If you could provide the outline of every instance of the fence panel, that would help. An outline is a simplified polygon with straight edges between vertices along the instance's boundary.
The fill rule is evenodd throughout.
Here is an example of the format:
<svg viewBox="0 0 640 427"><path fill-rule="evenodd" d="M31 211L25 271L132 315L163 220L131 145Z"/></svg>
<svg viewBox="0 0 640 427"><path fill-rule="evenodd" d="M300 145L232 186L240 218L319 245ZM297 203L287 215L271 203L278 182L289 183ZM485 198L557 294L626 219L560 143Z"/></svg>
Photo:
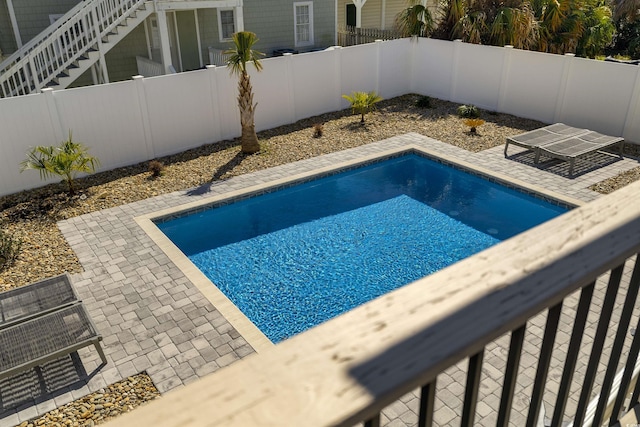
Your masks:
<svg viewBox="0 0 640 427"><path fill-rule="evenodd" d="M20 164L26 157L26 152L32 147L39 145L50 145L58 143L55 130L52 125L45 99L43 95L29 95L17 97L0 99L0 195L13 193L24 189L36 187L42 184L36 171L19 172Z"/></svg>
<svg viewBox="0 0 640 427"><path fill-rule="evenodd" d="M577 126L597 129L604 134L622 135L631 99L638 66L591 60L580 58L571 58L563 105L558 121L573 123Z"/></svg>
<svg viewBox="0 0 640 427"><path fill-rule="evenodd" d="M238 77L231 75L227 67L215 67L214 80L215 86L211 85L211 93L209 94L213 103L217 108L218 126L220 130L220 140L234 138L240 136L241 132L237 99L238 91L237 87L238 83ZM264 103L258 110L258 116L261 108L266 107L270 104ZM255 70L251 70L251 76L256 75Z"/></svg>
<svg viewBox="0 0 640 427"><path fill-rule="evenodd" d="M386 98L390 98L405 94L411 91L410 85L411 75L411 39L406 38L385 42L379 44L380 53L379 62L379 77L378 88L380 95Z"/></svg>
<svg viewBox="0 0 640 427"><path fill-rule="evenodd" d="M341 56L340 60L341 64L341 94L349 94L354 91L362 91L367 92L376 90L377 73L376 52L377 49L375 44L368 44L366 45L354 46L341 49ZM349 105L347 101L342 102L342 108L346 108Z"/></svg>
<svg viewBox="0 0 640 427"><path fill-rule="evenodd" d="M258 131L289 123L295 121L294 114L292 87L293 79L289 62L291 58L290 54L282 57L268 58L263 60L264 67L261 73L256 73L251 65L251 79L254 91L254 100L257 104L255 119L255 126Z"/></svg>
<svg viewBox="0 0 640 427"><path fill-rule="evenodd" d="M477 46L459 42L454 42L455 67L453 85L452 101L462 103L470 103L489 110L497 110L499 94L503 66L504 48L489 46Z"/></svg>
<svg viewBox="0 0 640 427"><path fill-rule="evenodd" d="M172 154L208 143L213 142L214 113L207 81L208 76L206 70L199 70L175 75L163 76L144 80L145 93L154 150L156 157Z"/></svg>
<svg viewBox="0 0 640 427"><path fill-rule="evenodd" d="M316 52L292 56L292 66L293 88L296 119L305 118L339 109L341 104L340 82L340 77L336 69L336 55L340 54L341 49L331 51Z"/></svg>
<svg viewBox="0 0 640 427"><path fill-rule="evenodd" d="M555 106L562 86L562 72L566 57L559 55L552 55L515 49L509 51L508 70L502 83L504 94L500 111L527 118L539 120L545 123L550 123L554 121Z"/></svg>
<svg viewBox="0 0 640 427"><path fill-rule="evenodd" d="M414 92L445 100L449 100L451 95L451 87L453 71L453 43L442 40L423 38L418 38L418 40L411 44L413 65L411 85L413 93Z"/></svg>
<svg viewBox="0 0 640 427"><path fill-rule="evenodd" d="M65 139L72 130L74 140L82 143L88 147L91 155L96 156L100 161L100 170L106 170L147 160L147 155L140 111L137 105L136 93L132 80L108 85L100 85L77 89L73 89L53 92L61 129Z"/></svg>

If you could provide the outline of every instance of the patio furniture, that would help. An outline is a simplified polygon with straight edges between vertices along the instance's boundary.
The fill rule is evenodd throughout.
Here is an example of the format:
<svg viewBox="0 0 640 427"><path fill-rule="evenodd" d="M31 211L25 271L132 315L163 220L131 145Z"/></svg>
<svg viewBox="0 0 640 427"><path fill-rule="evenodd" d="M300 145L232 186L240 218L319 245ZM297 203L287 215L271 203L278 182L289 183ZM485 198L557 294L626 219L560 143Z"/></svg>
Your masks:
<svg viewBox="0 0 640 427"><path fill-rule="evenodd" d="M108 363L100 343L102 337L97 331L84 306L78 299L70 280L67 273L0 293L0 379L6 378L66 355L93 344L100 356L103 363Z"/></svg>
<svg viewBox="0 0 640 427"><path fill-rule="evenodd" d="M77 302L71 305L44 315L21 322L15 323L11 326L0 330L0 379L7 378L50 361L54 360L90 345L94 345L104 364L108 363L99 342L103 338L98 333L81 302Z"/></svg>
<svg viewBox="0 0 640 427"><path fill-rule="evenodd" d="M550 144L572 137L590 132L588 129L577 128L566 125L562 123L556 123L544 127L506 138L504 152L505 158L507 155L507 150L510 143L534 151L536 155L536 164L539 156L539 147Z"/></svg>
<svg viewBox="0 0 640 427"><path fill-rule="evenodd" d="M59 309L78 301L77 296L73 288L68 274L67 273L50 278L31 284L0 293L0 329L8 327L18 322L24 321L30 318L43 315L51 311Z"/></svg>
<svg viewBox="0 0 640 427"><path fill-rule="evenodd" d="M608 148L619 144L619 154L622 159L624 144L624 138L605 135L595 132L588 132L588 133L573 137L549 144L538 147L539 151L536 157L536 163L541 154L546 156L563 160L570 162L569 175L572 177L576 158Z"/></svg>

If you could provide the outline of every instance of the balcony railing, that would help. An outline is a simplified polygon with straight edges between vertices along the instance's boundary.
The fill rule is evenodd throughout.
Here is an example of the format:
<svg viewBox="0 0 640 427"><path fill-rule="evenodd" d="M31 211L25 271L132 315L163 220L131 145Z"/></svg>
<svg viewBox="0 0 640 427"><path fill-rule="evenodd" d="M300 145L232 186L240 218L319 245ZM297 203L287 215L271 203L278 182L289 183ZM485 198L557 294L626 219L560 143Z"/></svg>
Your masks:
<svg viewBox="0 0 640 427"><path fill-rule="evenodd" d="M379 426L385 419L385 408L412 392L417 396L416 419L403 421L420 426L459 424L465 426L489 424L536 426L543 411L555 427L571 421L575 425L599 425L614 421L639 399L640 386L633 385L633 371L640 348L640 333L630 334L630 329L638 329L637 298L640 285L640 259L635 258L640 248L640 181L576 209L439 272L397 290L264 351L241 360L112 422L114 426L257 425L352 426L363 421L365 426ZM616 376L619 391L609 399Z"/></svg>

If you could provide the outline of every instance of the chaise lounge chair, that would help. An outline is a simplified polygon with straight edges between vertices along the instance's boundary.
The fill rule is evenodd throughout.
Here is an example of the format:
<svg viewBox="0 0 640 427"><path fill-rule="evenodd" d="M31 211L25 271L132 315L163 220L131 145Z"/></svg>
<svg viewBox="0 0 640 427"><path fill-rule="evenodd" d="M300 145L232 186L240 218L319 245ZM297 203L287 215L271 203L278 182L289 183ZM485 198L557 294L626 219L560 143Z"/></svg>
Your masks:
<svg viewBox="0 0 640 427"><path fill-rule="evenodd" d="M0 293L0 380L10 377L93 344L104 364L108 363L100 343L102 337L97 331L82 302L78 298L67 273L47 279Z"/></svg>
<svg viewBox="0 0 640 427"><path fill-rule="evenodd" d="M504 152L506 158L509 144L513 144L534 151L535 155L534 163L538 163L541 155L570 162L569 175L572 177L576 158L619 144L620 157L622 158L624 143L624 138L605 135L586 129L572 127L561 123L551 125L511 137L507 137Z"/></svg>
<svg viewBox="0 0 640 427"><path fill-rule="evenodd" d="M569 174L572 177L576 158L608 148L619 144L619 157L623 158L624 138L605 135L595 132L588 132L588 133L566 139L539 147L540 154L542 155L567 161L570 163Z"/></svg>
<svg viewBox="0 0 640 427"><path fill-rule="evenodd" d="M504 150L505 158L507 154L508 145L511 144L532 150L536 153L536 163L539 156L539 148L568 138L578 136L589 132L590 130L568 126L562 123L557 123L507 138Z"/></svg>

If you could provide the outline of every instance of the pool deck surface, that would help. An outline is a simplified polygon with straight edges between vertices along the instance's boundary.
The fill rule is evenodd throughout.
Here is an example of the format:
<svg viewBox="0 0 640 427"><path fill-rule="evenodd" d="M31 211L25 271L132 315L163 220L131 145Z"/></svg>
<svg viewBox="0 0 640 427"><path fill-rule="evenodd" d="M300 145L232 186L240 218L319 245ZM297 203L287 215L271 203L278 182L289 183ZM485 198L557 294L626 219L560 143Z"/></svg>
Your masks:
<svg viewBox="0 0 640 427"><path fill-rule="evenodd" d="M72 275L74 286L104 339L102 343L109 363L101 367L99 357L93 346L78 351L86 375L69 374L64 387L51 390L45 388L25 399L26 393L9 380L0 384L0 426L14 426L132 375L145 371L161 393L180 387L232 363L269 344L248 335L227 320L225 309L219 309L200 289L166 254L139 224L136 218L190 203L297 175L409 145L414 145L584 202L588 202L600 196L587 187L639 165L638 159L595 155L596 166L578 159L573 178L568 177L569 162L543 161L538 165L533 164L533 154L517 147L510 147L508 159L503 154L504 145L475 153L417 134L406 134L363 146L236 177L201 188L176 192L84 215L60 222L59 227L81 262L85 272ZM454 417L462 403L462 395L454 391L464 386L464 378L454 369L447 378L439 379L439 384L446 388L438 395L436 423L445 426ZM387 408L382 419L388 426L414 425L418 399L410 395ZM484 357L489 371L495 370L496 379L483 386L483 396L499 395L504 362L496 361L492 369L492 355ZM481 400L478 407L477 425L495 425L495 418L491 415L489 398L486 404ZM531 330L541 339L544 324ZM562 323L566 335L570 335L570 323ZM12 401L20 404L14 409L4 410ZM29 380L20 378L22 384Z"/></svg>

